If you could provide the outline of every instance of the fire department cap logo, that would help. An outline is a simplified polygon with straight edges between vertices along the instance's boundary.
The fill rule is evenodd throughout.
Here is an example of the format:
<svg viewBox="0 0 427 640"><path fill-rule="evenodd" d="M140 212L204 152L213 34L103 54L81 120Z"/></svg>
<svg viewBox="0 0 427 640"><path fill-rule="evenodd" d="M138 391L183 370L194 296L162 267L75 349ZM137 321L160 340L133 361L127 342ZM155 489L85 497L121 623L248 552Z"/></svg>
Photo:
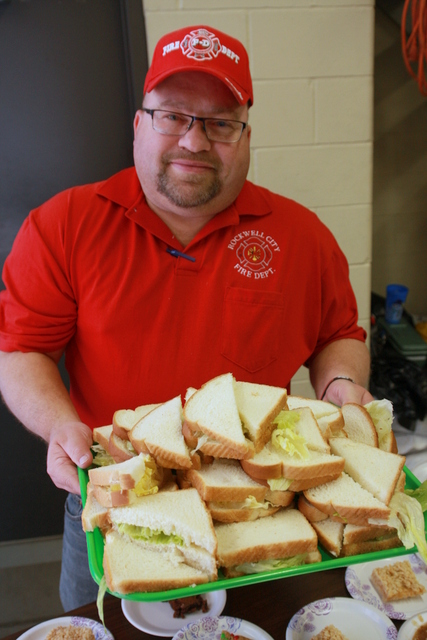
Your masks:
<svg viewBox="0 0 427 640"><path fill-rule="evenodd" d="M221 49L221 44L219 38L212 33L204 29L198 29L192 31L183 38L181 42L181 49L184 55L195 60L211 60L217 57Z"/></svg>
<svg viewBox="0 0 427 640"><path fill-rule="evenodd" d="M223 82L233 93L239 104L253 104L253 90L247 51L240 41L227 34L207 25L200 24L185 27L164 35L158 42L154 50L151 64L146 75L144 85L144 94L151 92L157 85L176 73L191 71L203 72L214 76Z"/></svg>
<svg viewBox="0 0 427 640"><path fill-rule="evenodd" d="M237 249L236 254L240 262L241 266L252 271L258 271L266 269L272 260L272 250L266 242L256 237L254 238L246 239L242 241Z"/></svg>

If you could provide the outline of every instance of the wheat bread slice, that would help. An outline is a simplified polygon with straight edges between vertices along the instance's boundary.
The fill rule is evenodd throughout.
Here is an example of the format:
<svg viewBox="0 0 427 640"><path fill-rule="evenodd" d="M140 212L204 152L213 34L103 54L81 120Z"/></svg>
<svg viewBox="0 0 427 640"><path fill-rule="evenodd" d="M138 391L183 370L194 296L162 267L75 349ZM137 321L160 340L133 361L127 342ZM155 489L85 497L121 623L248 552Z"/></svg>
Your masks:
<svg viewBox="0 0 427 640"><path fill-rule="evenodd" d="M405 463L405 456L389 453L377 448L345 438L330 438L331 451L337 455L342 456L345 460L344 470L357 482L385 504L388 505L395 491Z"/></svg>
<svg viewBox="0 0 427 640"><path fill-rule="evenodd" d="M137 451L148 451L155 459L160 458L164 467L169 468L191 468L192 462L189 451L182 433L182 407L180 395L153 409L136 423L129 432L129 439Z"/></svg>
<svg viewBox="0 0 427 640"><path fill-rule="evenodd" d="M151 404L138 406L135 410L129 409L123 409L115 411L113 415L112 426L113 430L116 434L118 436L123 439L128 439L129 432L138 421L159 405L159 403Z"/></svg>
<svg viewBox="0 0 427 640"><path fill-rule="evenodd" d="M215 524L215 530L218 542L218 562L221 567L230 567L244 563L270 559L291 557L300 554L317 551L317 536L313 528L303 515L297 509L282 509L270 517L260 519L250 522L240 522L228 524Z"/></svg>
<svg viewBox="0 0 427 640"><path fill-rule="evenodd" d="M368 491L351 478L347 473L343 472L339 478L335 480L304 491L305 498L313 505L336 520L346 523L359 524L369 524L374 520L388 521L390 513L390 509L382 502L376 498Z"/></svg>
<svg viewBox="0 0 427 640"><path fill-rule="evenodd" d="M224 445L239 459L253 454L253 444L244 436L234 391L234 379L231 373L227 373L212 379L191 395L184 405L184 423L198 436L204 434L211 440ZM200 445L200 450L211 455L215 455Z"/></svg>
<svg viewBox="0 0 427 640"><path fill-rule="evenodd" d="M247 382L237 381L234 387L236 402L238 410L241 420L249 438L253 442L255 453L261 450L265 444L269 441L272 433L276 425L272 422L282 409L287 409L287 392L285 388Z"/></svg>
<svg viewBox="0 0 427 640"><path fill-rule="evenodd" d="M207 574L183 562L174 562L170 554L164 553L159 550L148 549L133 543L113 531L107 533L105 539L103 565L107 585L110 591L125 594L140 592L154 592L189 586L193 584L203 584L208 582L209 578Z"/></svg>
<svg viewBox="0 0 427 640"><path fill-rule="evenodd" d="M341 408L344 420L344 427L343 429L347 436L347 437L356 442L360 442L375 447L379 447L378 435L373 421L367 410L361 405L354 403L344 403Z"/></svg>

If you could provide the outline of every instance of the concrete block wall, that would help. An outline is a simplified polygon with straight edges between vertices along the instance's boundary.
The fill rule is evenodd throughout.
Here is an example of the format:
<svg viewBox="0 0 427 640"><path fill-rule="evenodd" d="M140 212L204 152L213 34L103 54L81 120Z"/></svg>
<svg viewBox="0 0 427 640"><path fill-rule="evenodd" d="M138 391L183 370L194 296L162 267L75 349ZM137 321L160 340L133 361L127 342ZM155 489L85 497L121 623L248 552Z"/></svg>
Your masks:
<svg viewBox="0 0 427 640"><path fill-rule="evenodd" d="M143 0L150 58L158 38L168 31L192 24L206 24L227 32L241 40L249 51L254 87L254 105L249 113L252 130L252 152L249 179L270 189L299 201L313 210L334 233L350 264L350 277L358 301L360 322L368 331L370 317L372 192L374 13L374 0L217 0L213 3L207 0ZM292 383L292 393L315 397L305 368L300 368Z"/></svg>

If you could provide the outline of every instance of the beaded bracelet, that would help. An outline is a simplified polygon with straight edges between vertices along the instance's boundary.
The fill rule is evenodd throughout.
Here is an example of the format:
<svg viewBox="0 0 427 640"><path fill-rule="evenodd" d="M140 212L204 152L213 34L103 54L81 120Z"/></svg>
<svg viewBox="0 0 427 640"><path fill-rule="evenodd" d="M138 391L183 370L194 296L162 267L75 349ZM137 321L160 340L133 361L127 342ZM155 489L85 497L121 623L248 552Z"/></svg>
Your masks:
<svg viewBox="0 0 427 640"><path fill-rule="evenodd" d="M325 389L321 397L321 400L323 400L330 386L334 381L339 380L346 380L351 382L354 384L356 384L354 380L352 378L345 376L337 376L330 380Z"/></svg>

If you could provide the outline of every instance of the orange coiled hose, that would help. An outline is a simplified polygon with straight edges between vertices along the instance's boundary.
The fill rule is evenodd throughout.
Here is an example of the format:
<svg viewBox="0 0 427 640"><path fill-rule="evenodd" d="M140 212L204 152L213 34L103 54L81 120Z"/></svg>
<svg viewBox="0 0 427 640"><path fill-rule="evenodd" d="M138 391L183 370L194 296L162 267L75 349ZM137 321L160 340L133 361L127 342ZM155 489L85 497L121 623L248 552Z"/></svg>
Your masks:
<svg viewBox="0 0 427 640"><path fill-rule="evenodd" d="M402 49L404 61L409 73L417 82L420 91L422 95L427 96L427 80L425 71L427 58L427 0L405 0L402 14L401 27L401 31ZM410 8L411 10L411 23L412 21L411 33L407 36L406 28L407 20L407 15Z"/></svg>

